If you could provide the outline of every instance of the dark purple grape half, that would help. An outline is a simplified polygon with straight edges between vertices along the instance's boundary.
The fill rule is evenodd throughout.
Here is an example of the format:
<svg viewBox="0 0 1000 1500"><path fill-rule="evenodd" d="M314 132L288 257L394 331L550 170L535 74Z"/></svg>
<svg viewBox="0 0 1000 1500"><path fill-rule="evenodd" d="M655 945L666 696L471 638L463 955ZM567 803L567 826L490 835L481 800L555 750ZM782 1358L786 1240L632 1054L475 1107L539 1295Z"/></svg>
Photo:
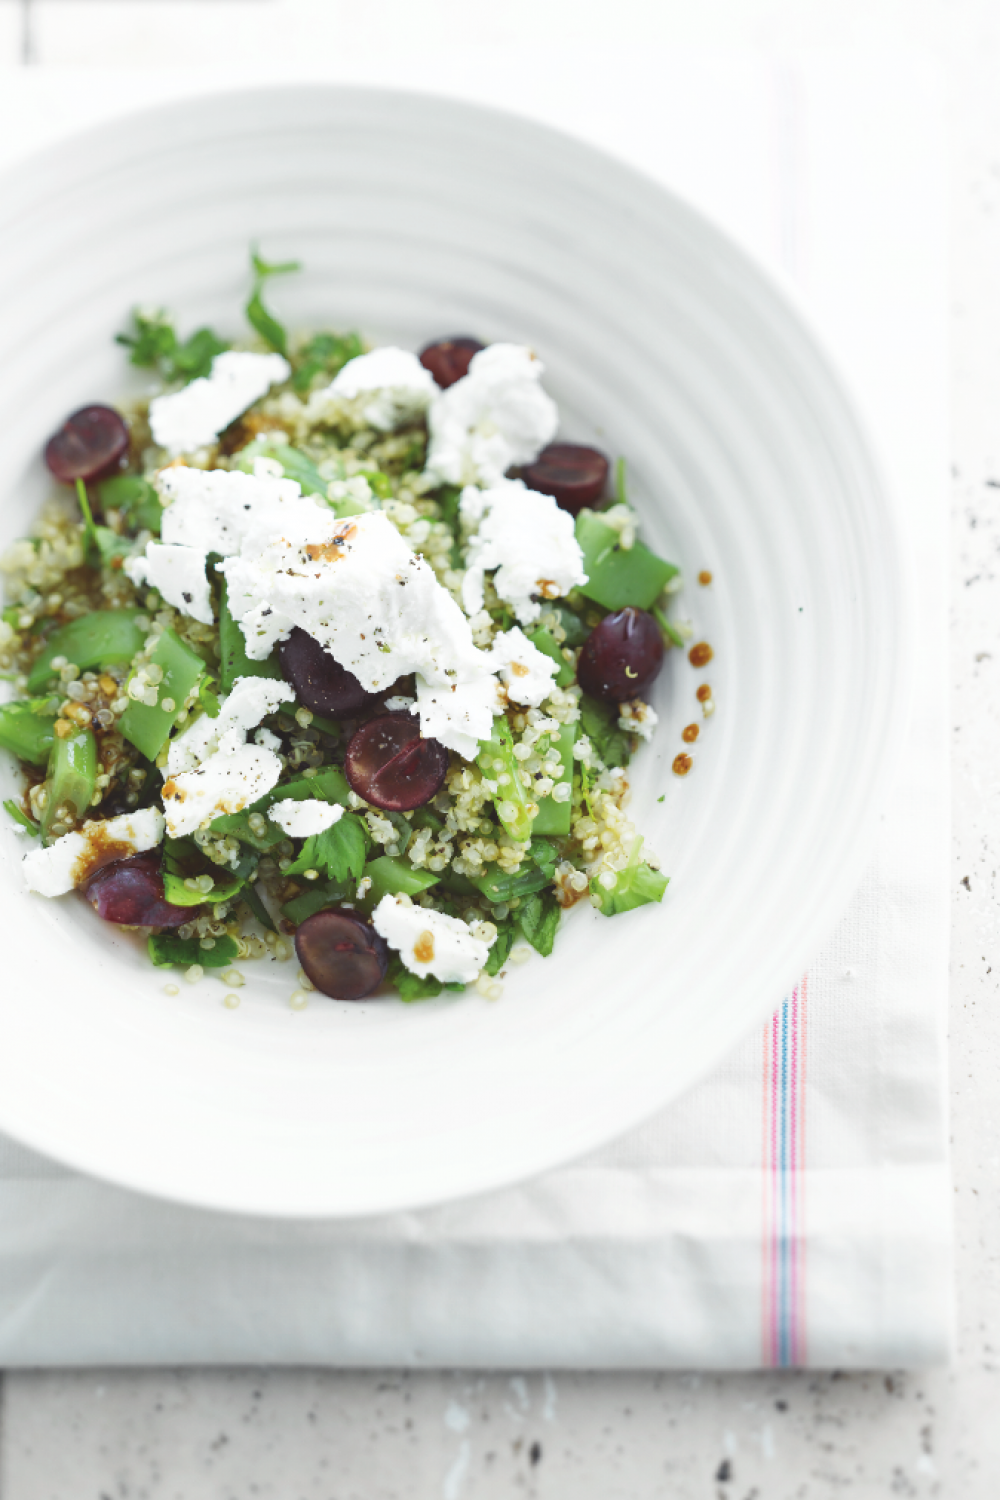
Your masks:
<svg viewBox="0 0 1000 1500"><path fill-rule="evenodd" d="M602 497L609 472L609 462L605 455L593 448L567 443L554 443L543 449L538 458L522 470L522 477L529 488L553 496L561 508L575 515L584 507L592 505Z"/></svg>
<svg viewBox="0 0 1000 1500"><path fill-rule="evenodd" d="M432 375L439 387L445 389L466 375L473 356L485 347L481 342L469 336L454 336L427 345L420 353L420 362Z"/></svg>
<svg viewBox="0 0 1000 1500"><path fill-rule="evenodd" d="M376 702L377 696L368 693L357 678L337 661L319 642L299 627L294 627L288 639L280 643L278 648L280 668L285 678L294 688L300 703L314 712L336 719L353 717Z"/></svg>
<svg viewBox="0 0 1000 1500"><path fill-rule="evenodd" d="M175 928L191 920L197 914L192 908L173 905L165 900L159 852L149 852L106 864L96 871L83 886L84 893L102 919L123 925Z"/></svg>
<svg viewBox="0 0 1000 1500"><path fill-rule="evenodd" d="M438 740L421 738L418 719L406 714L386 714L371 720L358 729L348 744L345 761L347 779L355 792L373 805L390 811L407 811L425 804L439 791L444 782L449 762L448 751Z"/></svg>
<svg viewBox="0 0 1000 1500"><path fill-rule="evenodd" d="M120 413L111 407L95 404L80 409L68 417L61 428L48 440L44 450L45 462L56 479L64 483L72 483L79 479L89 482L105 477L121 468L127 456L129 441L128 429Z"/></svg>
<svg viewBox="0 0 1000 1500"><path fill-rule="evenodd" d="M577 667L577 676L580 687L593 698L610 703L618 703L645 696L661 669L664 653L663 639L658 625L652 615L641 609L628 607L605 617L591 633L582 647Z"/></svg>
<svg viewBox="0 0 1000 1500"><path fill-rule="evenodd" d="M332 998L342 1000L360 1000L373 991L385 977L388 960L388 947L384 939L368 924L352 912L334 909L318 912L309 917L297 928L294 939L297 957L303 971L317 990Z"/></svg>

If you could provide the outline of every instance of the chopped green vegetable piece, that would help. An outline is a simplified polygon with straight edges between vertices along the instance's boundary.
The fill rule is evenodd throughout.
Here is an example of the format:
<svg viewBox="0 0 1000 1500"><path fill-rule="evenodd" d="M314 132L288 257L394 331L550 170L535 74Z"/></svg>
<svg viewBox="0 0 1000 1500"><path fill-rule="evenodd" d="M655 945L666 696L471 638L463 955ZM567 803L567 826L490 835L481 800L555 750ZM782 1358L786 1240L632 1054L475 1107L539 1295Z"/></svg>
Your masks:
<svg viewBox="0 0 1000 1500"><path fill-rule="evenodd" d="M590 884L591 901L603 915L611 916L625 912L645 904L660 903L670 879L640 860L643 838L636 837L626 868L614 874L616 883L609 889L604 886L600 876L593 878Z"/></svg>
<svg viewBox="0 0 1000 1500"><path fill-rule="evenodd" d="M95 790L98 771L97 745L94 735L89 729L82 729L64 739L54 738L48 769L48 799L40 823L43 842L48 842L49 831L59 809L67 803L71 808L75 819L80 820L90 807Z"/></svg>
<svg viewBox="0 0 1000 1500"><path fill-rule="evenodd" d="M672 644L682 650L686 641L678 628L673 624L662 610L654 606L651 611L664 633Z"/></svg>
<svg viewBox="0 0 1000 1500"><path fill-rule="evenodd" d="M221 710L220 702L214 690L217 685L218 681L215 677L206 672L199 683L198 692L198 701L202 708L209 718L217 718Z"/></svg>
<svg viewBox="0 0 1000 1500"><path fill-rule="evenodd" d="M254 247L251 252L251 259L255 277L251 295L246 308L246 316L252 327L280 354L287 355L287 334L285 329L263 304L261 293L266 280L270 277L298 272L301 268L301 263L297 261L270 263L262 260Z"/></svg>
<svg viewBox="0 0 1000 1500"><path fill-rule="evenodd" d="M485 966L485 972L491 976L495 976L503 966L508 959L515 935L515 924L511 922L497 923L498 929L497 937L489 952L489 957Z"/></svg>
<svg viewBox="0 0 1000 1500"><path fill-rule="evenodd" d="M160 533L163 509L155 489L145 478L135 475L118 475L99 483L97 487L102 511L114 508L120 510L136 531L147 529L155 535Z"/></svg>
<svg viewBox="0 0 1000 1500"><path fill-rule="evenodd" d="M166 741L188 696L195 687L205 669L203 660L169 628L161 634L150 660L162 669L163 676L158 688L158 704L153 706L131 700L119 722L121 734L153 762ZM162 707L163 702L171 702L175 705L171 711Z"/></svg>
<svg viewBox="0 0 1000 1500"><path fill-rule="evenodd" d="M470 877L471 884L494 905L508 903L515 898L529 895L551 885L553 877L532 864L510 875L493 865L481 876Z"/></svg>
<svg viewBox="0 0 1000 1500"><path fill-rule="evenodd" d="M374 495L381 500L391 499L393 495L392 482L388 475L378 470L365 471L364 476L367 480Z"/></svg>
<svg viewBox="0 0 1000 1500"><path fill-rule="evenodd" d="M481 894L466 875L455 873L451 866L447 866L440 874L440 886L442 890L454 895L465 896L473 896Z"/></svg>
<svg viewBox="0 0 1000 1500"><path fill-rule="evenodd" d="M383 855L365 865L363 875L372 880L372 886L364 898L363 904L371 911L386 894L403 893L414 897L439 882L440 876L433 872L417 868L405 860Z"/></svg>
<svg viewBox="0 0 1000 1500"><path fill-rule="evenodd" d="M431 975L421 978L405 968L400 957L394 954L390 959L386 976L389 982L395 985L399 992L402 1000L407 1003L436 997L444 990L459 992L464 991L465 985L461 983L443 983Z"/></svg>
<svg viewBox="0 0 1000 1500"><path fill-rule="evenodd" d="M133 313L134 333L116 335L116 342L131 349L130 362L137 367L157 368L166 381L189 381L209 374L214 357L228 349L229 345L207 328L198 329L182 344L178 339L171 320L163 311L150 314L136 309Z"/></svg>
<svg viewBox="0 0 1000 1500"><path fill-rule="evenodd" d="M267 930L276 932L277 928L261 898L251 884L246 884L239 895L257 921Z"/></svg>
<svg viewBox="0 0 1000 1500"><path fill-rule="evenodd" d="M627 766L630 758L630 749L628 733L618 727L618 714L617 709L599 702L585 694L580 699L580 732L588 737L604 764L609 767Z"/></svg>
<svg viewBox="0 0 1000 1500"><path fill-rule="evenodd" d="M239 949L235 940L227 935L215 939L213 948L203 948L196 937L183 939L169 932L149 936L147 947L149 955L155 966L168 968L177 965L188 967L197 964L205 968L226 968L239 957Z"/></svg>
<svg viewBox="0 0 1000 1500"><path fill-rule="evenodd" d="M359 881L365 869L365 858L370 841L364 824L357 814L345 814L339 821L321 833L307 838L298 857L284 872L289 876L303 874L310 869L325 871L329 879L340 881L352 880Z"/></svg>
<svg viewBox="0 0 1000 1500"><path fill-rule="evenodd" d="M331 881L324 885L313 886L283 905L281 909L283 917L298 926L316 912L335 906L347 899L353 899L354 886L352 883Z"/></svg>
<svg viewBox="0 0 1000 1500"><path fill-rule="evenodd" d="M98 610L69 622L55 630L34 662L28 676L28 690L35 693L57 674L51 667L53 657L63 656L83 671L89 668L109 666L129 662L142 647L145 637L135 624L137 609L121 610Z"/></svg>
<svg viewBox="0 0 1000 1500"><path fill-rule="evenodd" d="M217 880L208 891L192 890L186 885L184 876L165 870L163 875L165 899L172 904L180 906L198 906L204 904L216 904L230 900L241 890L244 881L239 877Z"/></svg>
<svg viewBox="0 0 1000 1500"><path fill-rule="evenodd" d="M29 701L19 701L0 706L0 746L14 753L19 759L39 766L47 764L54 740L54 719L33 712Z"/></svg>
<svg viewBox="0 0 1000 1500"><path fill-rule="evenodd" d="M224 815L214 820L209 827L213 832L229 835L263 852L282 842L287 836L277 824L268 820L265 830L258 834L251 829L249 819L252 814L263 813L275 802L286 799L299 800L314 799L347 806L349 801L349 788L343 772L338 767L325 767L313 778L302 777L277 786L250 807L236 814Z"/></svg>
<svg viewBox="0 0 1000 1500"><path fill-rule="evenodd" d="M548 629L544 627L537 627L527 638L544 654L557 664L558 670L555 681L559 687L565 687L574 681L575 675L574 667L564 659L561 648Z"/></svg>
<svg viewBox="0 0 1000 1500"><path fill-rule="evenodd" d="M550 606L558 616L559 622L566 635L565 644L570 647L577 647L583 645L591 633L590 628L581 617L565 604Z"/></svg>
<svg viewBox="0 0 1000 1500"><path fill-rule="evenodd" d="M540 895L533 895L523 902L517 913L518 923L525 938L543 957L550 955L561 918L561 908L551 891Z"/></svg>
<svg viewBox="0 0 1000 1500"><path fill-rule="evenodd" d="M494 799L497 815L505 830L514 840L523 841L530 838L532 825L531 799L522 782L519 763L514 755L511 731L506 719L501 716L494 719L491 737L480 742L477 764L487 780L498 785Z"/></svg>
<svg viewBox="0 0 1000 1500"><path fill-rule="evenodd" d="M4 809L14 821L33 835L38 836L41 832L39 825L26 815L22 809L11 798L3 802Z"/></svg>
<svg viewBox="0 0 1000 1500"><path fill-rule="evenodd" d="M572 814L572 796L561 802L555 801L552 793L539 799L539 811L533 823L533 833L565 836L570 833ZM561 725L558 735L553 737L553 745L560 757L561 769L558 778L554 778L556 787L565 784L571 787L574 767L573 747L577 738L578 724Z"/></svg>
<svg viewBox="0 0 1000 1500"><path fill-rule="evenodd" d="M132 541L121 537L108 527L96 525L93 518L85 485L82 479L76 479L76 489L84 524L84 556L95 566L111 562L114 558L123 556L131 550Z"/></svg>
<svg viewBox="0 0 1000 1500"><path fill-rule="evenodd" d="M357 334L338 335L331 333L318 333L306 344L298 356L300 362L295 372L292 383L295 390L301 393L308 390L316 376L322 374L331 380L346 363L364 352L362 341Z"/></svg>
<svg viewBox="0 0 1000 1500"><path fill-rule="evenodd" d="M621 546L618 532L594 512L584 509L577 517L575 535L583 555L583 566L589 581L579 587L582 594L609 610L618 610L628 606L649 609L659 596L664 586L679 571L676 566L660 558L637 540L629 550Z"/></svg>
<svg viewBox="0 0 1000 1500"><path fill-rule="evenodd" d="M264 660L254 661L247 656L245 639L241 628L229 611L226 584L223 579L220 596L219 639L220 663L220 677L222 690L228 695L238 677L253 676L281 680L282 676L276 650Z"/></svg>
<svg viewBox="0 0 1000 1500"><path fill-rule="evenodd" d="M248 473L253 473L254 460L259 457L272 458L281 465L286 478L298 482L304 495L318 494L326 497L327 481L323 479L313 461L298 450L273 435L265 433L256 438L239 452L236 458L236 467Z"/></svg>
<svg viewBox="0 0 1000 1500"><path fill-rule="evenodd" d="M315 729L321 733L335 739L339 739L342 734L342 726L336 721L313 712L309 727Z"/></svg>

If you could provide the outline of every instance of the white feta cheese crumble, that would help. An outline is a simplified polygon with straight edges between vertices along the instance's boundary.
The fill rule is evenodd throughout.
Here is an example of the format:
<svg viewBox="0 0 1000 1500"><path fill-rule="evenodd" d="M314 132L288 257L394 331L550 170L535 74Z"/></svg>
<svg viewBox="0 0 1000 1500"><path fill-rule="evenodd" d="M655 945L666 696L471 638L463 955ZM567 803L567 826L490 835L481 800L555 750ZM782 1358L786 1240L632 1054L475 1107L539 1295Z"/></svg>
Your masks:
<svg viewBox="0 0 1000 1500"><path fill-rule="evenodd" d="M280 752L282 745L281 738L265 727L260 727L253 733L253 742L260 747L269 749L275 752Z"/></svg>
<svg viewBox="0 0 1000 1500"><path fill-rule="evenodd" d="M539 383L544 367L527 347L497 343L473 355L467 375L437 395L428 411L429 443L426 471L440 482L489 486L500 480L511 465L531 463L555 435L558 424L558 408Z"/></svg>
<svg viewBox="0 0 1000 1500"><path fill-rule="evenodd" d="M508 698L515 703L537 708L549 694L559 668L554 660L541 651L516 626L495 637L489 656L492 669L498 672L507 689Z"/></svg>
<svg viewBox="0 0 1000 1500"><path fill-rule="evenodd" d="M280 777L281 761L271 750L251 745L243 745L231 751L218 750L195 769L167 777L162 792L167 830L175 838L194 833L199 827L217 817L242 811L273 788Z"/></svg>
<svg viewBox="0 0 1000 1500"><path fill-rule="evenodd" d="M164 818L159 809L150 807L109 819L88 822L79 830L63 835L46 848L36 848L23 856L22 867L28 888L46 897L54 897L64 894L83 882L100 866L157 847L163 838Z"/></svg>
<svg viewBox="0 0 1000 1500"><path fill-rule="evenodd" d="M164 507L161 529L161 542L229 555L239 552L244 536L266 525L280 531L290 515L318 510L310 497L303 497L297 481L246 474L242 471L202 470L184 465L173 465L159 471L154 482Z"/></svg>
<svg viewBox="0 0 1000 1500"><path fill-rule="evenodd" d="M181 390L154 398L149 404L149 423L154 442L174 456L195 451L214 444L218 436L250 406L267 393L272 385L287 380L292 372L289 364L281 355L228 351L214 357L210 375L193 380Z"/></svg>
<svg viewBox="0 0 1000 1500"><path fill-rule="evenodd" d="M416 700L410 696L401 695L385 698L385 705L386 712L408 712L414 707Z"/></svg>
<svg viewBox="0 0 1000 1500"><path fill-rule="evenodd" d="M385 895L375 909L371 918L374 928L400 956L404 965L409 971L422 978L432 975L443 983L468 983L474 981L488 959L489 944L473 936L466 922L432 909L400 902L391 895Z"/></svg>
<svg viewBox="0 0 1000 1500"><path fill-rule="evenodd" d="M231 752L243 746L247 734L284 702L295 701L294 689L284 681L249 676L236 679L230 694L221 702L219 715L214 719L203 713L182 734L171 741L168 754L167 771L170 777L192 770L218 751ZM262 746L257 745L273 755L273 746Z"/></svg>
<svg viewBox="0 0 1000 1500"><path fill-rule="evenodd" d="M493 716L502 711L496 678L489 674L489 662L485 662L486 671L452 684L432 685L420 675L416 674L417 706L423 736L437 739L447 748L470 760L477 756L480 740L490 738Z"/></svg>
<svg viewBox="0 0 1000 1500"><path fill-rule="evenodd" d="M652 739L658 720L658 716L651 706L643 700L637 698L619 705L618 727L631 733L637 734L648 742Z"/></svg>
<svg viewBox="0 0 1000 1500"><path fill-rule="evenodd" d="M344 807L315 799L303 799L285 798L274 803L268 810L268 817L280 827L289 837L304 838L321 833L335 824L345 812Z"/></svg>
<svg viewBox="0 0 1000 1500"><path fill-rule="evenodd" d="M315 394L319 400L331 395L343 403L356 419L382 432L392 431L405 422L423 414L438 391L435 381L413 352L386 345L356 357L345 364L325 390Z"/></svg>
<svg viewBox="0 0 1000 1500"><path fill-rule="evenodd" d="M467 614L473 616L484 607L484 572L496 569L493 584L500 598L511 604L521 624L537 620L542 606L531 597L536 594L547 600L554 599L587 582L582 553L575 537L573 516L559 507L554 498L526 488L521 481L506 481L482 492L483 513L478 532L469 540L467 548L467 570L462 585L462 602Z"/></svg>
<svg viewBox="0 0 1000 1500"><path fill-rule="evenodd" d="M181 612L205 624L212 624L214 619L209 586L206 574L206 553L195 547L149 541L145 555L131 558L124 565L125 574L138 586L144 583L158 591L166 602Z"/></svg>

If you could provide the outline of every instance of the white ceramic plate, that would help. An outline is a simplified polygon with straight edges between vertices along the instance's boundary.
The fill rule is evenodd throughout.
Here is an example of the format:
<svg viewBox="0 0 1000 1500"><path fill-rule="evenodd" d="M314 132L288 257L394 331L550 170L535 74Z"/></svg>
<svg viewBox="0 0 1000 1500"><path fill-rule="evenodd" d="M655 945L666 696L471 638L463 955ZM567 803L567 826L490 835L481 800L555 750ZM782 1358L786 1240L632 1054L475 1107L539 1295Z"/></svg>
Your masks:
<svg viewBox="0 0 1000 1500"><path fill-rule="evenodd" d="M703 674L672 652L654 698L662 728L635 764L633 816L673 878L665 902L609 921L586 907L570 914L552 957L510 971L499 1004L470 993L420 1005L314 1002L301 1014L288 1008L296 965L249 965L239 1010L224 1009L215 977L169 998L137 942L98 922L81 899L47 902L22 890L17 835L0 834L0 905L6 942L0 1023L0 1128L45 1152L116 1183L200 1205L279 1215L347 1215L427 1204L508 1184L598 1146L675 1098L777 1004L835 920L854 885L906 710L906 595L898 528L850 402L790 304L727 238L667 192L587 147L521 120L425 97L318 87L228 94L157 109L60 145L5 179L0 196L1 543L27 530L47 487L38 455L47 433L77 404L122 393L123 356L110 340L135 302L167 305L187 330L205 321L237 334L252 238L273 258L300 257L306 268L272 295L291 325L348 328L412 347L452 331L534 345L569 436L625 454L647 541L693 575L710 568L712 588L687 587L685 607L716 656ZM685 781L670 771L699 681L710 680L718 703Z"/></svg>

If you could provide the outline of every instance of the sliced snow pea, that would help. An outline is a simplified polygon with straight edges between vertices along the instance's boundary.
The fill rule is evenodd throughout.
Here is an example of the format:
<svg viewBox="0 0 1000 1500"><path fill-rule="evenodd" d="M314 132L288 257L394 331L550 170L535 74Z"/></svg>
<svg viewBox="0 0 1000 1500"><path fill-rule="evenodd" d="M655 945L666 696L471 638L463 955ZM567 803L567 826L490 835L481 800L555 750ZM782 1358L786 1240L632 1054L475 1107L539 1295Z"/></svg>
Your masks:
<svg viewBox="0 0 1000 1500"><path fill-rule="evenodd" d="M613 916L645 904L660 903L670 879L640 860L643 837L636 837L626 868L616 873L614 885L609 889L604 886L599 876L590 881L590 900L604 916Z"/></svg>
<svg viewBox="0 0 1000 1500"><path fill-rule="evenodd" d="M480 742L477 764L487 780L498 784L495 799L496 813L506 832L515 840L522 841L530 839L532 830L532 820L536 807L522 781L519 763L513 753L513 740L507 720L501 716L494 719L491 737Z"/></svg>
<svg viewBox="0 0 1000 1500"><path fill-rule="evenodd" d="M559 687L565 687L572 683L575 675L573 666L562 656L562 649L546 627L540 626L527 637L536 648L556 663L558 670L555 681Z"/></svg>
<svg viewBox="0 0 1000 1500"><path fill-rule="evenodd" d="M568 835L571 829L572 797L563 802L555 801L553 795L549 794L539 800L539 810L532 826L532 836L540 834L562 836ZM573 749L578 731L577 724L561 725L558 735L553 736L553 748L559 752L562 769L558 778L553 778L557 787L564 784L571 787L574 767Z"/></svg>
<svg viewBox="0 0 1000 1500"><path fill-rule="evenodd" d="M219 625L220 681L223 691L228 694L237 678L245 676L254 676L280 680L282 676L276 651L262 661L251 660L246 653L246 642L241 628L229 610L226 585L223 578L221 591Z"/></svg>
<svg viewBox="0 0 1000 1500"><path fill-rule="evenodd" d="M583 554L583 565L589 581L580 587L580 592L608 610L618 610L630 605L646 610L656 601L665 584L680 571L675 565L663 560L637 540L629 550L621 546L619 533L594 512L584 509L576 519L575 536Z"/></svg>
<svg viewBox="0 0 1000 1500"><path fill-rule="evenodd" d="M371 879L372 883L361 904L369 911L387 894L406 894L414 897L440 882L439 874L415 867L405 860L384 854L365 865L364 876Z"/></svg>
<svg viewBox="0 0 1000 1500"><path fill-rule="evenodd" d="M51 716L45 717L33 712L28 702L14 702L0 707L0 747L11 751L20 759L35 765L47 765L54 740L54 720Z"/></svg>
<svg viewBox="0 0 1000 1500"><path fill-rule="evenodd" d="M195 687L205 669L204 661L171 630L163 631L151 657L151 663L161 667L164 676L158 686L158 703L154 706L131 700L119 722L121 734L150 760L154 760L166 742L186 699ZM174 704L170 710L164 707L165 702Z"/></svg>
<svg viewBox="0 0 1000 1500"><path fill-rule="evenodd" d="M507 903L516 898L525 896L544 889L552 884L552 876L533 864L526 868L522 866L516 873L508 874L495 867L482 876L470 877L471 884L494 905Z"/></svg>
<svg viewBox="0 0 1000 1500"><path fill-rule="evenodd" d="M95 791L98 768L96 740L91 730L82 729L64 739L55 736L49 762L48 775L48 800L40 821L43 842L48 842L48 833L59 809L66 803L72 808L75 819L80 819L89 808Z"/></svg>
<svg viewBox="0 0 1000 1500"><path fill-rule="evenodd" d="M163 876L165 900L173 905L184 906L199 906L203 904L215 904L230 900L240 891L243 885L242 879L238 877L215 879L215 883L206 891L191 888L186 885L184 876L164 870Z"/></svg>
<svg viewBox="0 0 1000 1500"><path fill-rule="evenodd" d="M53 657L62 656L82 670L125 663L130 661L142 647L145 637L135 623L137 609L121 610L98 610L69 622L55 630L34 662L28 676L28 690L35 693L57 673L50 667Z"/></svg>

